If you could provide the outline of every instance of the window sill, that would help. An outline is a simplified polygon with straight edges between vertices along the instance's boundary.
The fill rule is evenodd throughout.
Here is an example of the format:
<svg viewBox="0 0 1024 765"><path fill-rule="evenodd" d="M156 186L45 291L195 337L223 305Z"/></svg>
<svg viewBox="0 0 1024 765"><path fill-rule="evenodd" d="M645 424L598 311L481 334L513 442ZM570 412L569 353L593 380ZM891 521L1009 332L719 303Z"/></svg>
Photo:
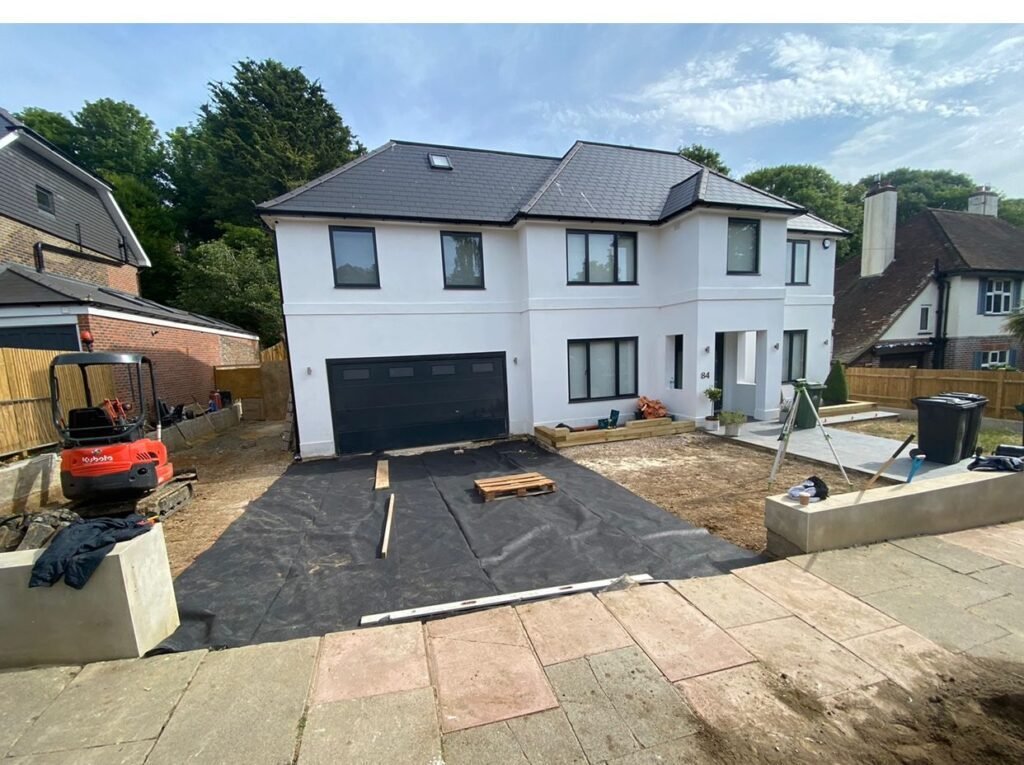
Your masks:
<svg viewBox="0 0 1024 765"><path fill-rule="evenodd" d="M334 284L335 289L379 289L382 287L378 284L374 285L360 285L354 284L350 285L342 284Z"/></svg>
<svg viewBox="0 0 1024 765"><path fill-rule="evenodd" d="M471 290L482 291L487 288L483 285L445 285L444 288L446 290Z"/></svg>
<svg viewBox="0 0 1024 765"><path fill-rule="evenodd" d="M567 282L566 286L574 287L579 286L598 286L603 287L626 286L638 286L638 281L633 281L631 282Z"/></svg>
<svg viewBox="0 0 1024 765"><path fill-rule="evenodd" d="M626 400L638 398L638 394L635 393L631 394L627 394L603 397L589 398L569 399L567 403L572 404L595 402L618 400Z"/></svg>
<svg viewBox="0 0 1024 765"><path fill-rule="evenodd" d="M787 286L810 286L810 282L788 282L784 285Z"/></svg>
<svg viewBox="0 0 1024 765"><path fill-rule="evenodd" d="M726 275L747 276L759 276L762 274L758 271L753 272L735 271L728 271L727 269Z"/></svg>

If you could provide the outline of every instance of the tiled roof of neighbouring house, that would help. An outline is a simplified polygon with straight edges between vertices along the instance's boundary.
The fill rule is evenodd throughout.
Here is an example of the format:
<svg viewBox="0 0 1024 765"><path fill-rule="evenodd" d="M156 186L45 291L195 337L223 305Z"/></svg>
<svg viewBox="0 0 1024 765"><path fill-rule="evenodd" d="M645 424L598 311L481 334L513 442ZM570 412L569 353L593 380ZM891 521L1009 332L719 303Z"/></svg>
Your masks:
<svg viewBox="0 0 1024 765"><path fill-rule="evenodd" d="M873 346L928 284L936 267L947 273L979 271L1013 272L1024 273L1024 230L992 216L953 211L927 209L896 228L895 259L879 276L860 277L861 259L857 256L841 264L836 270L834 320L834 356L845 362L851 362Z"/></svg>
<svg viewBox="0 0 1024 765"><path fill-rule="evenodd" d="M790 219L787 224L787 229L792 232L822 234L831 234L837 236L849 236L850 232L840 227L810 213L807 213Z"/></svg>
<svg viewBox="0 0 1024 765"><path fill-rule="evenodd" d="M261 213L508 224L523 217L658 223L695 206L766 210L791 215L806 212L800 206L724 176L671 152L578 141L563 158L547 157L395 141L390 143L304 186L259 206ZM429 159L430 154L447 155L452 169L432 168Z"/></svg>
<svg viewBox="0 0 1024 765"><path fill-rule="evenodd" d="M47 272L38 272L30 268L16 264L0 265L0 307L66 304L86 305L126 313L228 332L252 333L233 324L202 315L163 305L147 299L111 288Z"/></svg>

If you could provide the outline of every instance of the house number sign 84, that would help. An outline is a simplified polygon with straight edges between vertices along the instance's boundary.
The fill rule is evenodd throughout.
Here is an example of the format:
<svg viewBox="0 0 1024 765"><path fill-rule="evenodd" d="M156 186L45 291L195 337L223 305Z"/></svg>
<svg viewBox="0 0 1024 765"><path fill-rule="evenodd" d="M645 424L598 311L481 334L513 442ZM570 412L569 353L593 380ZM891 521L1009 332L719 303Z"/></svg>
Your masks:
<svg viewBox="0 0 1024 765"><path fill-rule="evenodd" d="M703 371L700 375L701 380L702 379L708 379L711 377L711 373L707 371Z"/></svg>

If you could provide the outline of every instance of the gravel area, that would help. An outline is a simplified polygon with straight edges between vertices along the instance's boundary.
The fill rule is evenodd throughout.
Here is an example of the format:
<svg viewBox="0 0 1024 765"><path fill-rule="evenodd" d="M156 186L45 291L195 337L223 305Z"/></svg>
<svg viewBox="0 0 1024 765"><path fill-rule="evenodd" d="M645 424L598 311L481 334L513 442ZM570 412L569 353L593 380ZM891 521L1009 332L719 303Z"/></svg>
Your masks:
<svg viewBox="0 0 1024 765"><path fill-rule="evenodd" d="M812 475L821 477L834 495L861 489L868 477L850 473L854 486L848 487L837 469L787 456L773 487L767 482L775 454L702 433L687 434L573 447L561 450L561 454L601 474L682 519L705 528L730 542L757 552L764 551L766 540L763 518L765 497L783 492ZM875 486L892 483L882 479Z"/></svg>

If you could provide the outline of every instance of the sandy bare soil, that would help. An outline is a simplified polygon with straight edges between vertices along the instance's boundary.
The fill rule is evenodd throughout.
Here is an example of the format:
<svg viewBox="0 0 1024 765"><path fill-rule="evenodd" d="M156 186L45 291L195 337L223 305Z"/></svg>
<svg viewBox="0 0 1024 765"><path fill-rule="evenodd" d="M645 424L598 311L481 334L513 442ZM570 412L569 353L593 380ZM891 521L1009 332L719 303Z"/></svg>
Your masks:
<svg viewBox="0 0 1024 765"><path fill-rule="evenodd" d="M765 549L766 537L763 521L764 500L767 495L782 493L813 474L824 480L834 495L860 489L869 479L854 473L849 474L855 487L848 487L837 469L791 457L786 458L774 485L770 488L768 481L774 454L701 433L679 435L574 447L561 450L561 454L603 475L682 519L699 526L744 548L760 552ZM886 485L883 478L875 485Z"/></svg>
<svg viewBox="0 0 1024 765"><path fill-rule="evenodd" d="M193 500L165 521L164 529L172 573L176 577L201 553L214 543L224 531L245 509L249 502L264 493L292 462L292 453L283 449L280 435L284 426L282 422L243 422L235 428L193 444L192 448L175 452L171 457L176 468L194 466L199 470L199 480Z"/></svg>

